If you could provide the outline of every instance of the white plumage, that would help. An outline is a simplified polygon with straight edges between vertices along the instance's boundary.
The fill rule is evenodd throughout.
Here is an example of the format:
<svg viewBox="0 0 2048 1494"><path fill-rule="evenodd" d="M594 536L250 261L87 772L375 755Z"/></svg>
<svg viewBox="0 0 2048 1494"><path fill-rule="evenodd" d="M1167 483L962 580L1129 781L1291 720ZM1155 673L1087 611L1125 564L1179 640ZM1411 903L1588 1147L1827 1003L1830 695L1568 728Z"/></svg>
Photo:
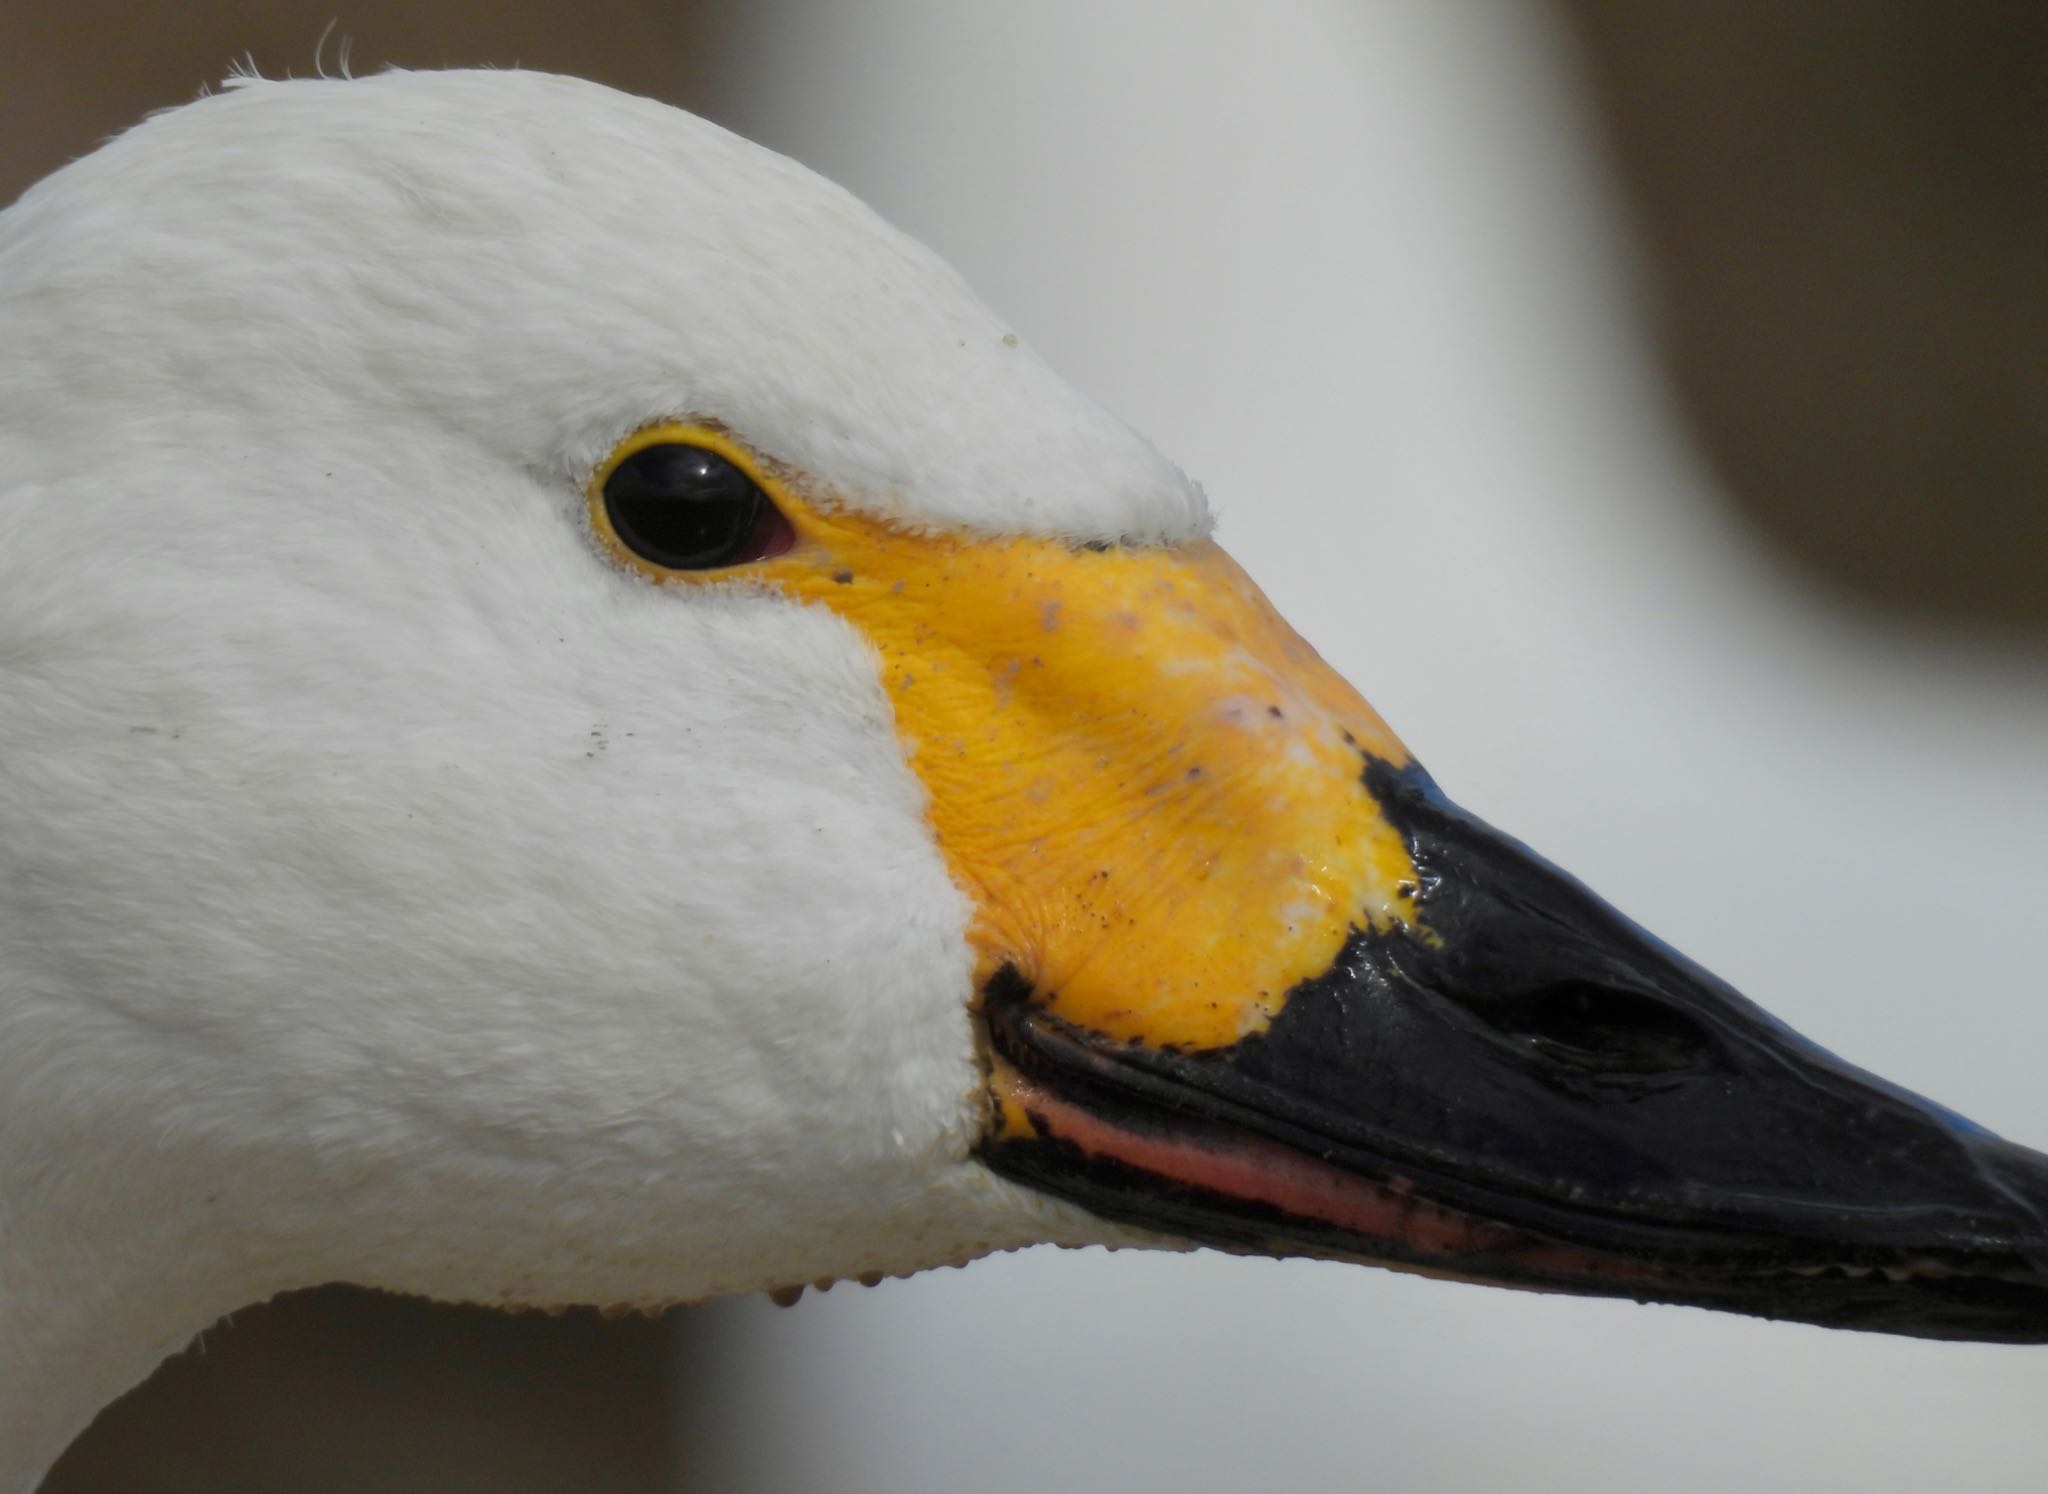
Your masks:
<svg viewBox="0 0 2048 1494"><path fill-rule="evenodd" d="M659 1301L945 1260L1039 1239L1104 1239L1108 1226L995 1179L967 1157L976 1122L964 899L947 878L864 643L837 617L772 596L656 591L612 570L585 532L581 485L613 441L657 417L716 419L848 504L918 527L1171 541L1207 528L1201 494L1144 441L1057 378L933 257L804 169L679 112L569 79L505 72L237 85L146 123L41 185L0 218L0 1303L0 1487L26 1487L94 1410L220 1313L283 1288L339 1278L450 1297L512 1302Z"/></svg>

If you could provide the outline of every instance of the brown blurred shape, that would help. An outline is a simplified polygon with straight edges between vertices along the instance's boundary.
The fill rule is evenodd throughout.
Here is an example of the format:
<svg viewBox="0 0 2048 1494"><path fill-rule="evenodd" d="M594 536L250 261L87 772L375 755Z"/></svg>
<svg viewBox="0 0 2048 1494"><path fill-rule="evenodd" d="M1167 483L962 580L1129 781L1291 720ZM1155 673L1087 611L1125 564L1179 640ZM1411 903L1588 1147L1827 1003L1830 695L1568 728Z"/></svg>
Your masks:
<svg viewBox="0 0 2048 1494"><path fill-rule="evenodd" d="M2033 0L1874 0L1818 5L1769 0L1558 0L1588 58L1591 90L1648 249L1665 349L1687 414L1743 514L1812 569L1870 601L1970 623L2048 631L2048 8Z"/></svg>
<svg viewBox="0 0 2048 1494"><path fill-rule="evenodd" d="M636 92L685 103L705 49L716 41L709 18L717 7L680 0L588 0L572 7L536 0L281 0L204 0L172 6L122 5L103 0L6 0L6 48L0 54L0 205L10 201L32 182L154 110L186 102L247 58L268 76L313 74L316 45L325 33L324 66L334 72L346 41L352 69L360 74L390 64L419 68L521 65L583 76Z"/></svg>
<svg viewBox="0 0 2048 1494"><path fill-rule="evenodd" d="M220 1494L289 1489L298 1494L366 1494L386 1490L431 1490L435 1494L564 1494L564 1490L656 1494L681 1487L666 1405L671 1338L665 1323L639 1319L607 1321L585 1310L555 1318L446 1307L345 1288L297 1293L240 1313L161 1369L146 1387L111 1406L50 1476L42 1494Z"/></svg>

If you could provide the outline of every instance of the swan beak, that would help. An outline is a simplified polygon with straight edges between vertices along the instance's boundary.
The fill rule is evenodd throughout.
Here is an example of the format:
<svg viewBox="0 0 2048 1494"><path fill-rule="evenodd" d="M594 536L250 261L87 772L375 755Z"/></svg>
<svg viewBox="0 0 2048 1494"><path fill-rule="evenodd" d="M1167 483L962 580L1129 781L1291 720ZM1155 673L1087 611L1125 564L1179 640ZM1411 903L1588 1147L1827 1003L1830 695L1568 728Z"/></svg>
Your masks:
<svg viewBox="0 0 2048 1494"><path fill-rule="evenodd" d="M1286 625L1248 577L1213 543L1149 549L905 534L874 521L799 511L800 544L758 578L844 616L872 645L937 844L975 908L976 991L989 1068L990 1116L980 1153L989 1168L1116 1220L1229 1250L1345 1258L1490 1284L1691 1304L1834 1326L1943 1338L2048 1342L2048 1161L1821 1051L1644 932L1551 864L1448 802L1372 708Z"/></svg>
<svg viewBox="0 0 2048 1494"><path fill-rule="evenodd" d="M1362 786L1406 843L1419 876L1417 920L1355 929L1329 967L1295 988L1261 1032L1203 1049L1102 1034L1063 1017L1025 981L998 973L985 996L1000 1116L983 1154L993 1169L1128 1223L1240 1252L1337 1257L1492 1284L1688 1304L1832 1326L1938 1338L2048 1342L2048 1161L1820 1050L1633 924L1556 867L1447 801L1420 768L1364 759Z"/></svg>

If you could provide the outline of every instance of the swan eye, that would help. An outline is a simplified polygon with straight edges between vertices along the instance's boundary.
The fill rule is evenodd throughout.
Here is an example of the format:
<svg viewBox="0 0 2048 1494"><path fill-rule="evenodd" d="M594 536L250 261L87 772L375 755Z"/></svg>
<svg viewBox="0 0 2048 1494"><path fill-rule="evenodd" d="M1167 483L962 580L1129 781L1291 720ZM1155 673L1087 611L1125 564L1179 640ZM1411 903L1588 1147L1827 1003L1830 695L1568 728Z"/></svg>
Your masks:
<svg viewBox="0 0 2048 1494"><path fill-rule="evenodd" d="M602 497L611 526L623 546L653 564L675 570L703 570L740 564L785 550L791 536L787 520L746 472L716 451L686 443L647 446L621 461L604 482Z"/></svg>

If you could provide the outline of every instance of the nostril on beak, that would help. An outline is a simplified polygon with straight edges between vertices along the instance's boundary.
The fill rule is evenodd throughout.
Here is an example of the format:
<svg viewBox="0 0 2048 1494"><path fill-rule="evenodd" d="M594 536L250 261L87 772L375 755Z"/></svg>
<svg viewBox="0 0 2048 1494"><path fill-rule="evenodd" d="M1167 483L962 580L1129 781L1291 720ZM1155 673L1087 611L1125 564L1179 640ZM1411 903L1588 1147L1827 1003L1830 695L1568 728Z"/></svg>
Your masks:
<svg viewBox="0 0 2048 1494"><path fill-rule="evenodd" d="M1652 1075L1668 1074L1700 1067L1716 1055L1719 1047L1705 1025L1661 998L1644 992L1590 981L1564 980L1516 993L1492 997L1471 1009L1512 1045L1545 1060L1601 1073Z"/></svg>

